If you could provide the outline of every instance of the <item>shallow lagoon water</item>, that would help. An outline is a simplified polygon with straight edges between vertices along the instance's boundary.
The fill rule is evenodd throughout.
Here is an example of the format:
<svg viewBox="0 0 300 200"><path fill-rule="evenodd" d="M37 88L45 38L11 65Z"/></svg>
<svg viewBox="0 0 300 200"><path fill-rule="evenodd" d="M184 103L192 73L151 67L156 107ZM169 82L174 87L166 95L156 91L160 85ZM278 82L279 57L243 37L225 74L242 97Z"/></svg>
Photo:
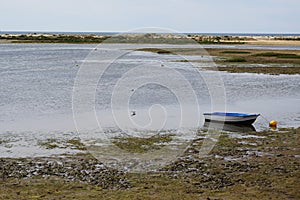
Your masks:
<svg viewBox="0 0 300 200"><path fill-rule="evenodd" d="M89 53L95 50L96 45L47 44L0 44L0 108L1 112L0 119L0 141L10 141L0 143L0 157L41 156L51 154L70 153L72 149L56 151L49 151L37 146L38 141L51 137L66 138L77 134L73 119L72 106L72 91L76 75L81 65ZM280 76L257 74L233 74L225 72L220 73L224 83L226 96L226 107L228 111L239 112L261 113L268 120L276 119L281 127L298 127L300 123L300 75L278 75ZM133 67L156 63L161 63L182 73L190 82L199 101L200 112L211 111L210 96L205 83L201 78L201 73L216 73L208 71L200 71L200 77L197 73L197 68L189 63L171 61L180 60L181 56L175 55L162 55L146 52L132 52L117 60L114 64L106 73L103 80L99 82L95 98L95 107L98 118L105 130L120 131L110 114L110 106L111 94L119 78ZM159 122L163 114L159 106L152 106L159 104L164 107L167 112L167 121L163 129L169 130L178 128L180 109L177 98L166 88L156 85L147 85L134 91L129 106L131 110L136 110L135 122L144 127L151 121L149 117L149 107L155 119ZM125 49L139 48L139 45L106 45L101 48L97 47L97 52L118 51ZM264 118L259 117L253 126L258 130L267 129L268 123ZM207 59L207 57L197 57L189 56L188 59ZM203 123L203 116L199 120L200 127ZM190 45L186 46L181 45L172 47L190 47ZM97 127L90 127L90 130L96 130ZM171 47L166 45L161 47Z"/></svg>

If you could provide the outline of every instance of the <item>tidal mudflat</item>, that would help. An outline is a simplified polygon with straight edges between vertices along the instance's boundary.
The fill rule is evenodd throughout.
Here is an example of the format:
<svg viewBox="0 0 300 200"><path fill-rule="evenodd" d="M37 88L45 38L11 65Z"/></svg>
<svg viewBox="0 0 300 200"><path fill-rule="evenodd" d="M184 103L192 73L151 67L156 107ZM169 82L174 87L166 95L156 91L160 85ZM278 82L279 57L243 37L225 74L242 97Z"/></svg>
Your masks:
<svg viewBox="0 0 300 200"><path fill-rule="evenodd" d="M141 173L128 173L108 168L87 153L83 153L71 156L63 156L55 158L0 158L0 199L49 199L58 198L71 199L75 198L82 199L88 198L93 199L158 199L249 199L253 198L266 199L300 199L298 181L300 174L300 134L300 129L289 128L275 131L268 130L261 132L233 133L223 132L216 145L210 154L203 158L198 157L198 150L202 142L201 136L205 131L199 133L199 138L194 140L191 145L182 156L155 172ZM137 152L141 151L137 148Z"/></svg>
<svg viewBox="0 0 300 200"><path fill-rule="evenodd" d="M138 49L138 51L144 51L151 52L159 54L175 54L193 56L205 56L209 55L212 56L212 60L216 63L216 68L203 67L206 69L225 71L233 73L259 73L276 75L283 74L300 74L300 50L296 50L288 49L290 50L270 49L251 49L251 47L244 46L245 48L244 50L242 46L237 49L235 48L206 48L202 50L197 49L193 48L165 48L167 49L152 48ZM196 62L203 63L203 60L189 60L185 59L183 60L174 60L174 62Z"/></svg>

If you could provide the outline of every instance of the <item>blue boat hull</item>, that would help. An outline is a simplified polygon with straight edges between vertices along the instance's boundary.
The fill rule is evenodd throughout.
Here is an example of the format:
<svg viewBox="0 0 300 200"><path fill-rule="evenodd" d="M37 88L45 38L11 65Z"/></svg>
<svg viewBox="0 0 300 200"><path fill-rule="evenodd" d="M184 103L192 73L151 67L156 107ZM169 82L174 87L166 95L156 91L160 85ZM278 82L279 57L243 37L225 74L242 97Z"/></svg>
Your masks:
<svg viewBox="0 0 300 200"><path fill-rule="evenodd" d="M204 113L206 123L207 122L214 122L232 124L236 124L249 125L253 123L259 115L260 114L254 114L236 113L217 112L212 112L214 113Z"/></svg>

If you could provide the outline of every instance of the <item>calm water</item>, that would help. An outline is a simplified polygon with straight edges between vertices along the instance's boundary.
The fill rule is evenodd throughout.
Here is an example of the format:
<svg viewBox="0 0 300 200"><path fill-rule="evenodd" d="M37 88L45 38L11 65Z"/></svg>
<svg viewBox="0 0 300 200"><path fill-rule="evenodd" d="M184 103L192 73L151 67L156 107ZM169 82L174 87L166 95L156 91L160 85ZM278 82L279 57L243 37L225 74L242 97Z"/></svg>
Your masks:
<svg viewBox="0 0 300 200"><path fill-rule="evenodd" d="M54 153L66 153L65 150L51 152L34 145L39 141L49 137L64 138L73 137L76 133L73 117L72 106L72 93L76 75L89 53L95 51L96 45L42 44L0 44L0 140L10 140L4 144L0 145L0 156L39 156ZM222 72L221 77L224 86L226 97L226 107L228 111L260 113L269 120L276 119L281 127L300 127L300 75L283 75L277 76L257 74L233 74ZM124 75L136 67L147 65L151 66L160 63L179 72L189 81L197 97L201 113L211 110L211 99L206 84L201 75L215 72L199 71L189 63L171 62L182 57L174 55L162 55L145 52L132 52L121 57L112 64L98 82L95 97L95 111L101 126L110 131L118 131L118 124L114 120L110 111L112 93L117 83ZM136 111L134 118L135 123L144 127L151 121L149 117L149 107L159 127L161 116L165 116L159 104L163 107L167 114L167 118L164 129L177 128L180 114L179 101L173 93L167 88L157 84L147 84L133 90L127 109ZM105 45L97 48L97 55L119 53L127 49L139 48L139 45ZM254 125L257 130L265 129L268 125L264 118L259 118ZM191 59L201 59L205 62L209 58L205 57L187 57ZM201 116L198 122L203 123L203 119ZM164 77L173 82L172 77ZM100 62L107 62L104 57ZM146 78L148 74L140 74ZM176 89L184 91L184 87ZM134 88L128 87L128 91ZM294 47L283 47L293 49ZM233 45L228 48L235 48Z"/></svg>

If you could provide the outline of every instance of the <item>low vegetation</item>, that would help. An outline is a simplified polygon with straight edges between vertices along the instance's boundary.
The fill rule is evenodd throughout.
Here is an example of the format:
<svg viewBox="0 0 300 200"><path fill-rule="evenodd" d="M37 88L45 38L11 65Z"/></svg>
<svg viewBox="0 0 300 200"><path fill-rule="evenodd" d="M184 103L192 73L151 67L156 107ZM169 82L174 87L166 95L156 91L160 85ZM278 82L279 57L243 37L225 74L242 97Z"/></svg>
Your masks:
<svg viewBox="0 0 300 200"><path fill-rule="evenodd" d="M20 35L4 35L0 36L0 40L7 40L12 42L13 43L100 43L110 38L112 36L105 36L87 35L76 35L56 34L29 34L27 35L24 34Z"/></svg>
<svg viewBox="0 0 300 200"><path fill-rule="evenodd" d="M228 51L223 51L220 53L227 54L250 54L250 52L248 51L244 51L234 50L230 51L232 50L226 50Z"/></svg>
<svg viewBox="0 0 300 200"><path fill-rule="evenodd" d="M8 41L14 43L84 43L103 43L101 42L110 43L140 43L145 44L143 43L156 44L189 44L196 43L192 40L187 38L169 34L157 34L153 33L141 34L127 34L111 36L106 35L84 34L39 34L33 33L35 34L29 34L11 35L7 34L3 35L0 35L0 40Z"/></svg>
<svg viewBox="0 0 300 200"><path fill-rule="evenodd" d="M236 44L240 45L245 44L244 39L245 41L245 38L237 36L222 36L204 35L188 35L188 37L192 39L198 43L201 44Z"/></svg>
<svg viewBox="0 0 300 200"><path fill-rule="evenodd" d="M255 54L254 56L270 57L285 58L291 58L300 59L300 55L293 54L289 53L282 53L270 52L267 52L263 53Z"/></svg>
<svg viewBox="0 0 300 200"><path fill-rule="evenodd" d="M84 145L80 140L79 138L75 138L71 139L65 141L61 139L51 138L50 138L43 141L39 141L38 144L42 147L48 149L53 149L58 148L62 149L69 148L79 150L85 150L85 146Z"/></svg>
<svg viewBox="0 0 300 200"><path fill-rule="evenodd" d="M167 48L163 49L151 48L146 48L144 49L135 49L138 51L144 51L156 53L161 53L160 51L167 53L173 54L184 55L207 56L211 56L215 63L220 64L234 63L253 64L278 64L293 65L296 67L300 66L300 50L274 50L271 52L268 50L252 49L242 50L238 50L234 49L234 50L218 48L218 49L209 48L205 49L199 48ZM174 60L177 62L204 62L201 60L190 60L192 61L184 60ZM294 68L290 69L298 73L298 69ZM268 69L272 70L272 68L266 68ZM279 71L284 71L285 67L284 69ZM273 68L274 70L277 68Z"/></svg>
<svg viewBox="0 0 300 200"><path fill-rule="evenodd" d="M294 74L300 74L300 67L258 67L240 66L224 66L220 67L210 68L208 67L203 69L210 70L226 71L232 73L258 73L274 75L287 74L291 75Z"/></svg>
<svg viewBox="0 0 300 200"><path fill-rule="evenodd" d="M248 50L246 51L236 50L224 51L224 49L206 49L209 54L209 55L221 57L226 59L222 59L216 60L217 63L236 62L254 63L265 64L279 63L286 64L300 64L300 51L296 50L274 50L271 52L267 50L246 49Z"/></svg>
<svg viewBox="0 0 300 200"><path fill-rule="evenodd" d="M108 35L82 34L68 34L34 33L30 33L28 34L4 34L0 35L0 41L8 42L27 43L100 43L107 39L110 39L105 42L112 43L138 43L161 44L195 44L195 43L207 45L212 44L222 45L223 44L228 45L235 44L233 45L254 44L274 44L278 45L278 41L282 44L299 45L300 37L296 36L285 36L271 37L267 36L263 37L247 36L219 35L195 34L182 35L180 34L167 34L169 33L161 34L154 33L136 34Z"/></svg>
<svg viewBox="0 0 300 200"><path fill-rule="evenodd" d="M132 153L144 153L148 151L153 150L159 149L165 145L165 143L171 142L172 140L172 135L168 134L170 135L155 135L151 137L147 138L131 137L121 137L115 138L113 139L113 143L121 149L125 150Z"/></svg>
<svg viewBox="0 0 300 200"><path fill-rule="evenodd" d="M225 60L225 62L246 62L246 59L241 57L236 57L234 58L230 58Z"/></svg>

